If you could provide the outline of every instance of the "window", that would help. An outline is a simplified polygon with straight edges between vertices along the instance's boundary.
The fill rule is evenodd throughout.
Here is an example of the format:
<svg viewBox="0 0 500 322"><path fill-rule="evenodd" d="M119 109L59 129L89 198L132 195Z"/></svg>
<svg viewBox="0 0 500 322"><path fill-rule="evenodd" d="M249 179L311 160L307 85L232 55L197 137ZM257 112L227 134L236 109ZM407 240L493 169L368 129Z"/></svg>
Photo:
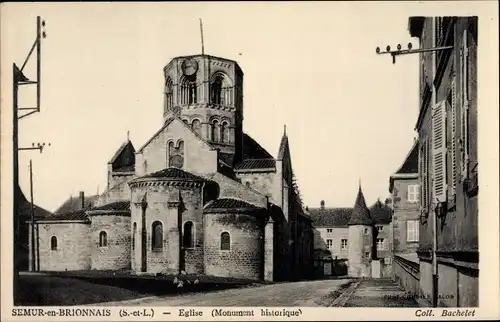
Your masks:
<svg viewBox="0 0 500 322"><path fill-rule="evenodd" d="M366 258L370 258L370 252L365 252L365 256Z"/></svg>
<svg viewBox="0 0 500 322"><path fill-rule="evenodd" d="M152 230L153 234L152 239L152 249L155 250L162 250L163 246L163 232L162 223L158 221L155 221L152 226Z"/></svg>
<svg viewBox="0 0 500 322"><path fill-rule="evenodd" d="M447 149L446 142L446 105L445 101L441 101L433 106L432 111L432 161L433 179L432 201L441 203L446 201L447 197L446 184L447 186L447 180L446 173L447 175L446 153Z"/></svg>
<svg viewBox="0 0 500 322"><path fill-rule="evenodd" d="M52 236L50 241L51 249L52 251L56 251L57 249L57 237L53 236Z"/></svg>
<svg viewBox="0 0 500 322"><path fill-rule="evenodd" d="M377 231L380 231L378 232L383 231L383 226L377 226Z"/></svg>
<svg viewBox="0 0 500 322"><path fill-rule="evenodd" d="M328 228L327 231L327 233L332 233L333 231L333 229L332 228Z"/></svg>
<svg viewBox="0 0 500 322"><path fill-rule="evenodd" d="M384 264L389 265L391 264L391 257L388 257L384 258Z"/></svg>
<svg viewBox="0 0 500 322"><path fill-rule="evenodd" d="M173 83L171 79L172 78L168 78L166 82L165 91L165 100L166 108L167 110L171 110L173 106Z"/></svg>
<svg viewBox="0 0 500 322"><path fill-rule="evenodd" d="M215 120L215 121L212 122L211 129L211 137L213 142L219 142L220 140L220 135L219 122Z"/></svg>
<svg viewBox="0 0 500 322"><path fill-rule="evenodd" d="M101 231L99 234L99 247L106 247L108 246L107 239L107 233L105 231Z"/></svg>
<svg viewBox="0 0 500 322"><path fill-rule="evenodd" d="M168 144L168 161L169 159L168 166L170 167L181 168L183 167L184 159L184 142L180 139L177 144L177 146L175 146L174 142L170 141Z"/></svg>
<svg viewBox="0 0 500 322"><path fill-rule="evenodd" d="M383 238L377 238L377 250L384 250L385 248L385 242Z"/></svg>
<svg viewBox="0 0 500 322"><path fill-rule="evenodd" d="M186 248L194 248L194 236L193 227L194 225L192 221L188 221L184 223L183 236L183 247Z"/></svg>
<svg viewBox="0 0 500 322"><path fill-rule="evenodd" d="M408 188L408 202L412 203L416 203L419 202L419 197L420 189L419 185L409 185Z"/></svg>
<svg viewBox="0 0 500 322"><path fill-rule="evenodd" d="M221 125L220 132L220 141L223 142L228 143L229 141L229 126L227 122L223 122Z"/></svg>
<svg viewBox="0 0 500 322"><path fill-rule="evenodd" d="M221 105L223 104L223 94L222 96L223 84L224 79L221 75L217 75L219 76L216 76L211 85L211 102L212 104Z"/></svg>
<svg viewBox="0 0 500 322"><path fill-rule="evenodd" d="M328 239L326 240L327 248L328 249L332 249L333 245L333 241L332 239Z"/></svg>
<svg viewBox="0 0 500 322"><path fill-rule="evenodd" d="M132 240L132 248L134 251L135 247L135 243L137 231L137 224L135 223L133 223L133 227Z"/></svg>
<svg viewBox="0 0 500 322"><path fill-rule="evenodd" d="M412 221L407 221L407 241L410 242L418 242L419 240L419 221L417 220L410 220Z"/></svg>
<svg viewBox="0 0 500 322"><path fill-rule="evenodd" d="M229 251L230 249L230 234L227 232L223 232L220 237L221 241L220 249L225 251Z"/></svg>
<svg viewBox="0 0 500 322"><path fill-rule="evenodd" d="M194 79L190 80L186 79L183 79L181 83L181 103L184 104L193 104L197 103L197 89L196 80Z"/></svg>
<svg viewBox="0 0 500 322"><path fill-rule="evenodd" d="M200 135L201 135L201 122L197 119L196 119L192 121L192 128L194 132Z"/></svg>
<svg viewBox="0 0 500 322"><path fill-rule="evenodd" d="M367 235L368 235L369 231L368 232L368 228L364 228L364 234Z"/></svg>
<svg viewBox="0 0 500 322"><path fill-rule="evenodd" d="M341 250L346 250L348 247L348 240L346 239L341 239Z"/></svg>

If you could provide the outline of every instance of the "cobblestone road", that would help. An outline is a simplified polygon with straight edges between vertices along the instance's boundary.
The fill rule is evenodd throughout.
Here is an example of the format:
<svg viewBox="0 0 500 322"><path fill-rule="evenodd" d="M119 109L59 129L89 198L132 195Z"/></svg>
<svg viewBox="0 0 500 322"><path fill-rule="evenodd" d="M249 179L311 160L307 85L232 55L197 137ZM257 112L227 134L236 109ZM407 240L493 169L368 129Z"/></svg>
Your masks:
<svg viewBox="0 0 500 322"><path fill-rule="evenodd" d="M207 293L189 294L172 297L152 297L128 301L109 303L102 303L99 305L164 306L281 306L329 306L346 286L352 280L342 279L338 280L300 281L301 282L280 283L269 285L220 291Z"/></svg>

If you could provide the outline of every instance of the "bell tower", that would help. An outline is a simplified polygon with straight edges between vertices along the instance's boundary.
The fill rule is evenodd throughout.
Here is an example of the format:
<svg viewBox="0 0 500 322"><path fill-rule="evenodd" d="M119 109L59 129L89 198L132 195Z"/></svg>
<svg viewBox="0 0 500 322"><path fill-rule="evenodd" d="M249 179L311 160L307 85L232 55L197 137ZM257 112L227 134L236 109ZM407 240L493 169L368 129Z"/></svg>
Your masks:
<svg viewBox="0 0 500 322"><path fill-rule="evenodd" d="M165 82L163 120L165 121L174 116L179 117L202 138L218 149L230 166L241 160L242 154L243 97L243 72L235 61L207 55L188 56L176 57L169 62L164 69L164 76Z"/></svg>

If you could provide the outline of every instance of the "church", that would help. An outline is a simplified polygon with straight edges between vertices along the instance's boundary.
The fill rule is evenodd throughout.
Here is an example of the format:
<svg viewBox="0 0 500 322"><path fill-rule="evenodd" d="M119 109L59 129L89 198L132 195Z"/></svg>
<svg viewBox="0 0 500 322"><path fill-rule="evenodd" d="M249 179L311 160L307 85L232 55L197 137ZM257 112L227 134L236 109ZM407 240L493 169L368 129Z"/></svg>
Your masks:
<svg viewBox="0 0 500 322"><path fill-rule="evenodd" d="M292 280L310 276L313 271L314 239L312 221L303 207L294 179L288 137L285 129L275 158L243 130L243 71L235 61L203 54L173 58L163 69L165 85L164 91L163 126L137 150L128 137L107 164L107 190L99 196L86 199L82 192L72 209L63 206L52 215L36 221L36 271L128 270L135 274L177 274L182 271L191 274L244 278L269 281Z"/></svg>

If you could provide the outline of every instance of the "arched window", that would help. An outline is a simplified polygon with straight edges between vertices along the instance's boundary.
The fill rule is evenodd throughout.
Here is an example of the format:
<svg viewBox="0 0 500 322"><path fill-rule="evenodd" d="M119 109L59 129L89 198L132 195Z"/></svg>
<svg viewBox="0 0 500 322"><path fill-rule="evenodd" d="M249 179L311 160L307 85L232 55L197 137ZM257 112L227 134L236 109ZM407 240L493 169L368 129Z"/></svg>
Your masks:
<svg viewBox="0 0 500 322"><path fill-rule="evenodd" d="M177 146L175 146L174 142L170 141L168 145L168 166L171 167L181 168L183 167L184 159L184 144L182 140L178 141Z"/></svg>
<svg viewBox="0 0 500 322"><path fill-rule="evenodd" d="M221 105L223 104L222 93L224 78L220 75L215 77L211 85L211 102L212 104Z"/></svg>
<svg viewBox="0 0 500 322"><path fill-rule="evenodd" d="M201 135L201 123L198 119L194 119L192 122L192 128L197 134Z"/></svg>
<svg viewBox="0 0 500 322"><path fill-rule="evenodd" d="M190 82L188 86L189 86L189 104L193 104L197 103L197 87L195 82Z"/></svg>
<svg viewBox="0 0 500 322"><path fill-rule="evenodd" d="M183 119L183 122L186 124L188 124L188 120L187 119Z"/></svg>
<svg viewBox="0 0 500 322"><path fill-rule="evenodd" d="M135 243L137 231L137 224L135 223L133 223L133 227L132 240L132 248L134 251L135 247Z"/></svg>
<svg viewBox="0 0 500 322"><path fill-rule="evenodd" d="M220 140L222 142L228 143L229 141L229 126L227 122L223 122L221 125L220 132L221 137Z"/></svg>
<svg viewBox="0 0 500 322"><path fill-rule="evenodd" d="M57 237L53 236L52 235L50 242L52 252L53 251L57 250Z"/></svg>
<svg viewBox="0 0 500 322"><path fill-rule="evenodd" d="M182 104L192 104L197 103L197 89L196 80L194 79L188 79L184 78L181 83L181 100Z"/></svg>
<svg viewBox="0 0 500 322"><path fill-rule="evenodd" d="M183 236L183 247L186 248L194 248L194 230L193 232L194 225L192 221L188 221L184 223Z"/></svg>
<svg viewBox="0 0 500 322"><path fill-rule="evenodd" d="M152 249L155 250L162 250L163 248L163 230L162 223L158 221L155 221L152 226L152 234L153 232L152 241Z"/></svg>
<svg viewBox="0 0 500 322"><path fill-rule="evenodd" d="M166 82L165 88L166 102L166 106L169 111L173 106L173 83L170 77L169 77Z"/></svg>
<svg viewBox="0 0 500 322"><path fill-rule="evenodd" d="M215 120L215 121L212 122L211 127L211 137L213 142L219 142L220 138L220 135L219 122Z"/></svg>
<svg viewBox="0 0 500 322"><path fill-rule="evenodd" d="M99 247L106 247L108 245L107 242L107 233L105 231L101 231L99 234Z"/></svg>
<svg viewBox="0 0 500 322"><path fill-rule="evenodd" d="M222 250L230 250L230 234L227 232L222 232L220 236L221 241L220 248Z"/></svg>

